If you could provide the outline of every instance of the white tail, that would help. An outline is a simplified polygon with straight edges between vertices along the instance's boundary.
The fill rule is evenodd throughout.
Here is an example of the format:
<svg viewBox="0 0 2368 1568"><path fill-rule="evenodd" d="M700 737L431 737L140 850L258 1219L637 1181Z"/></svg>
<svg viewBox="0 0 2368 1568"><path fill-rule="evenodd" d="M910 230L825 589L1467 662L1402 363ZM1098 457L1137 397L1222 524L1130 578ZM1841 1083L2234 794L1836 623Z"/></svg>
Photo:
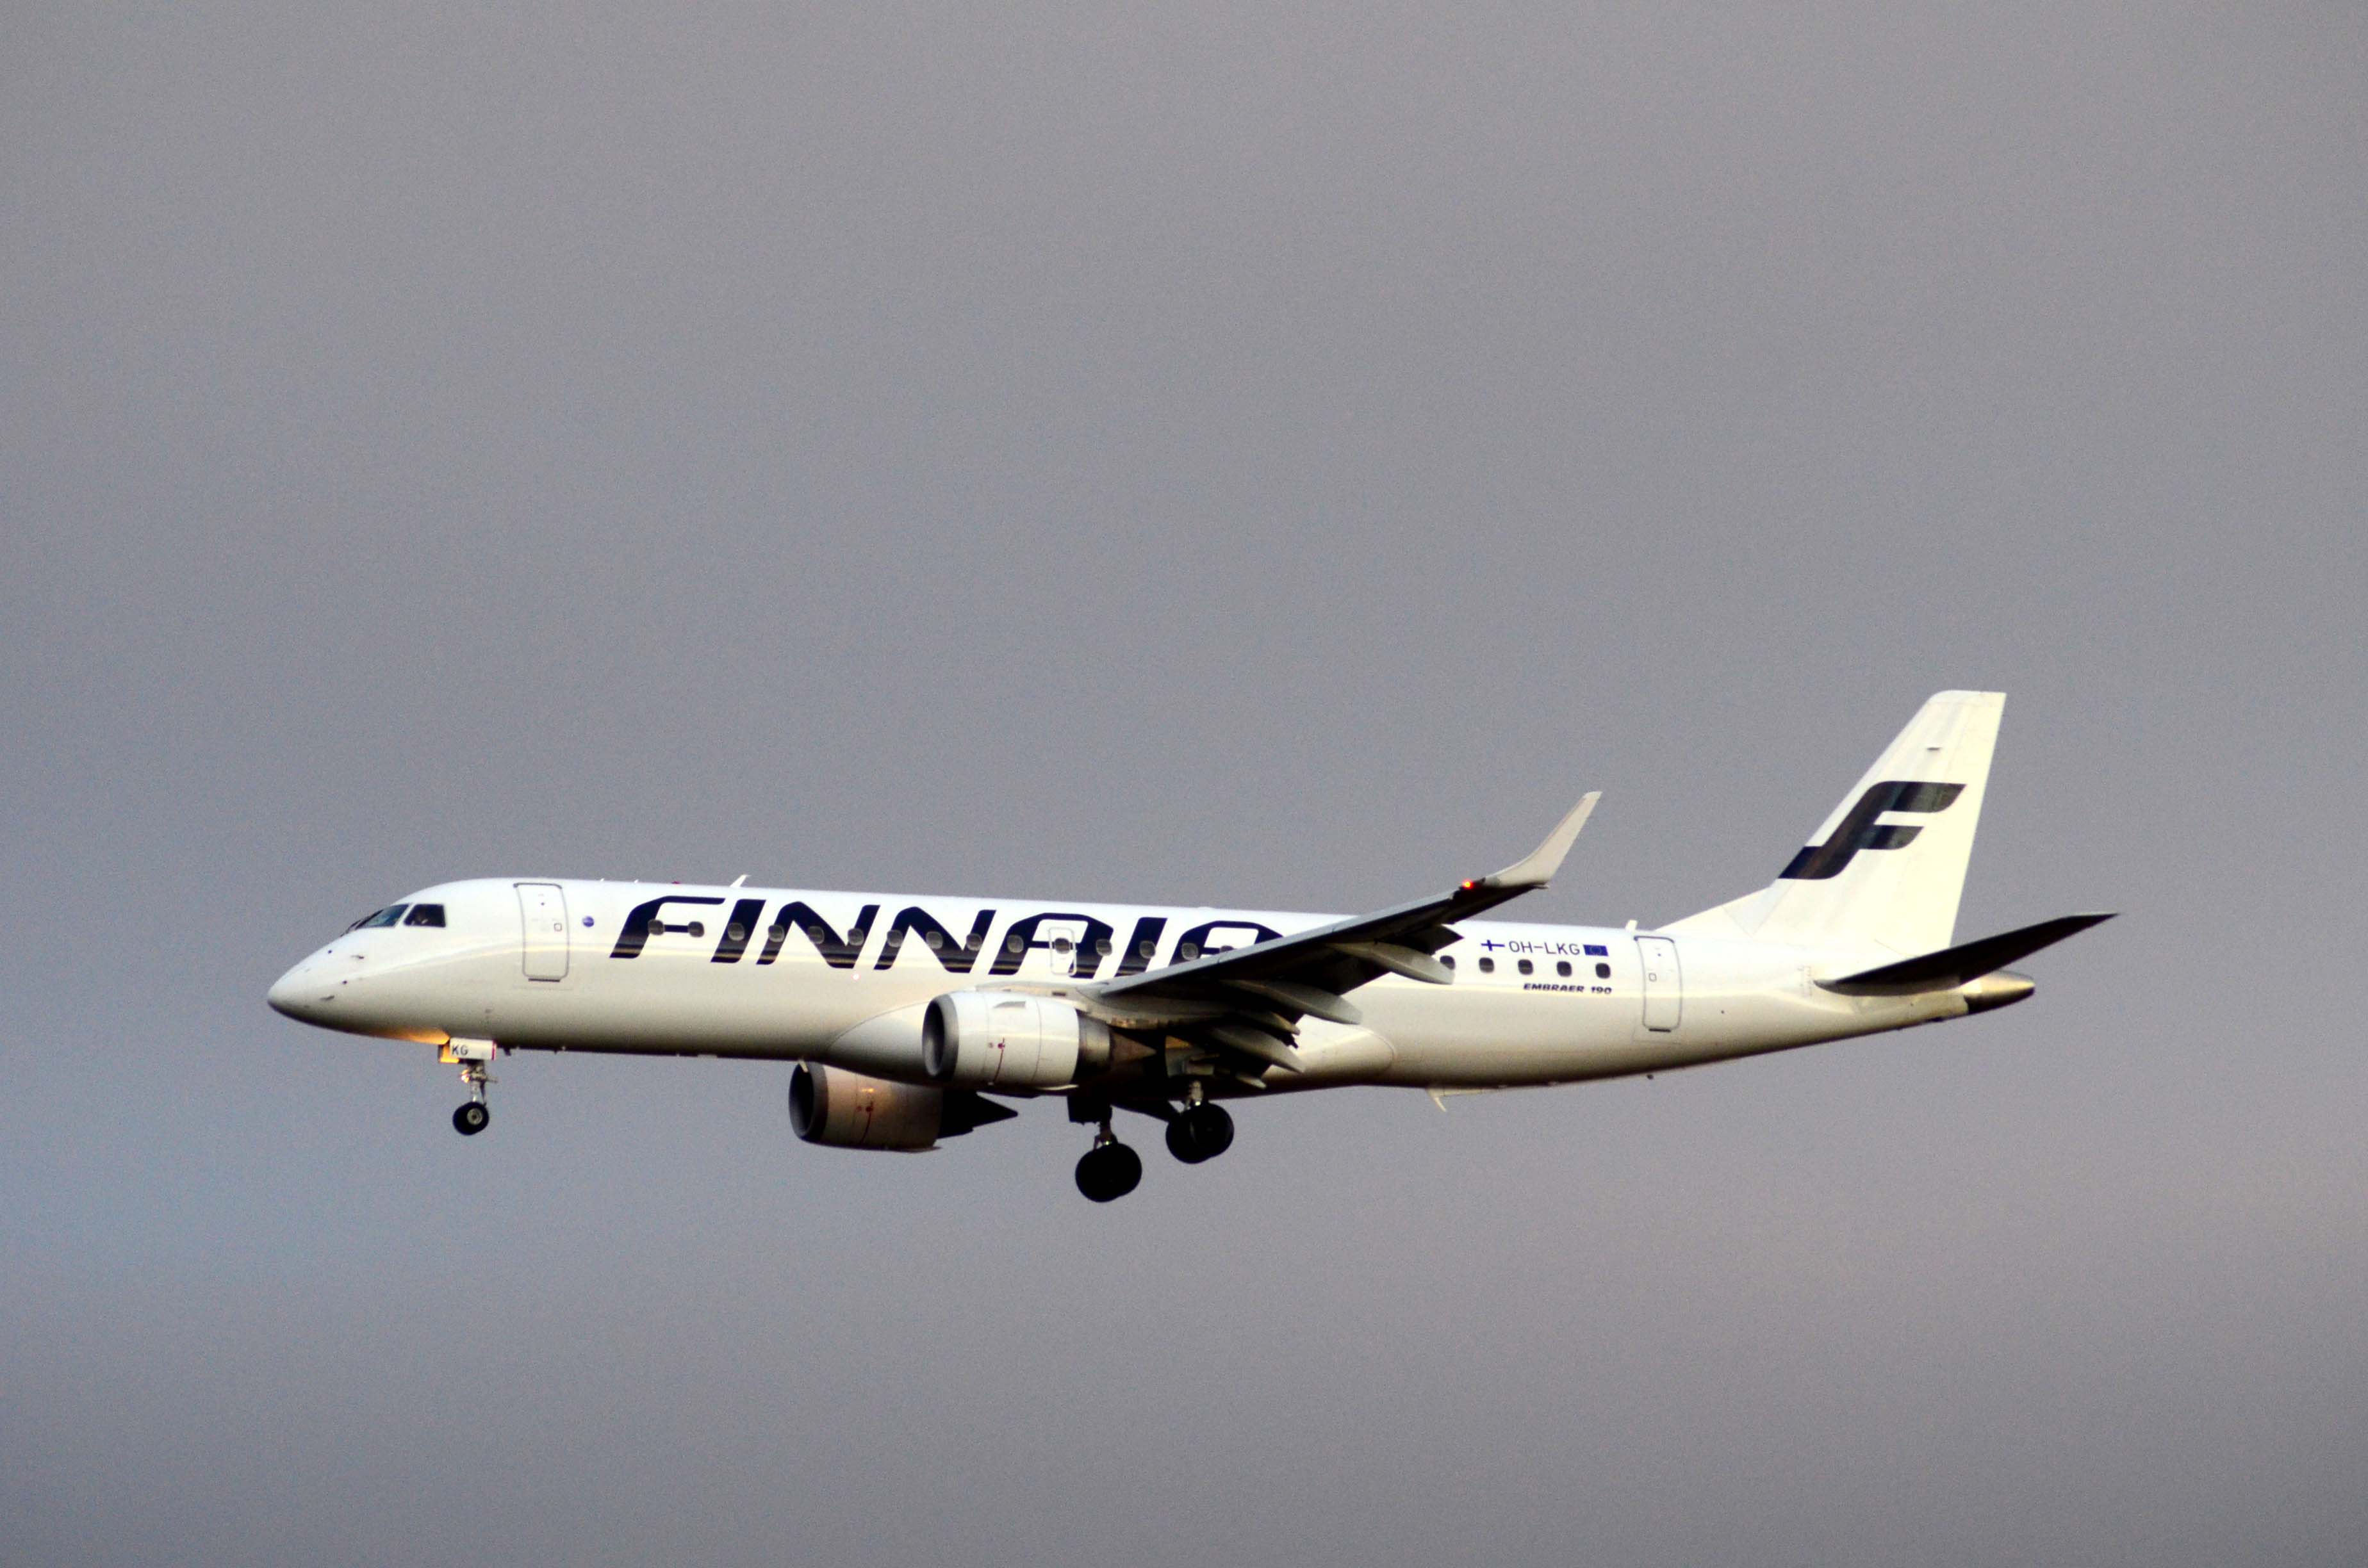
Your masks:
<svg viewBox="0 0 2368 1568"><path fill-rule="evenodd" d="M1763 890L1672 924L1666 930L1819 946L1876 946L1906 956L1945 948L1951 942L2004 703L2002 693L1946 691L1931 697L1772 884Z"/></svg>

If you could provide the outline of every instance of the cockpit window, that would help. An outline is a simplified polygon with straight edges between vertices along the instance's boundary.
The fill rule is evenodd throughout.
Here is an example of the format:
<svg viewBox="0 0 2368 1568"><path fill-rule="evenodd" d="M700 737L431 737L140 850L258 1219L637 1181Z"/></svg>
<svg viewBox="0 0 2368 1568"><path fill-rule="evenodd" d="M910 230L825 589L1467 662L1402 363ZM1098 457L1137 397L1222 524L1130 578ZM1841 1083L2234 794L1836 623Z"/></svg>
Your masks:
<svg viewBox="0 0 2368 1568"><path fill-rule="evenodd" d="M442 927L446 925L444 905L436 903L423 903L412 906L403 924L408 926L425 926Z"/></svg>
<svg viewBox="0 0 2368 1568"><path fill-rule="evenodd" d="M404 913L405 905L398 904L384 908L354 923L347 930L391 926L396 924Z"/></svg>

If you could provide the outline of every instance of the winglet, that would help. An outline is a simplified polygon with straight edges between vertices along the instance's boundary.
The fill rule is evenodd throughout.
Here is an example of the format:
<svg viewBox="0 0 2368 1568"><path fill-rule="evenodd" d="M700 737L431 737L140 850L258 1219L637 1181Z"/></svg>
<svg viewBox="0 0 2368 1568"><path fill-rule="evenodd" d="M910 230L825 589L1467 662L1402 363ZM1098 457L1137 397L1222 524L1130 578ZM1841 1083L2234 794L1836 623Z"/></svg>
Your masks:
<svg viewBox="0 0 2368 1568"><path fill-rule="evenodd" d="M1531 889L1546 887L1586 823L1601 792L1591 791L1585 795L1534 851L1523 859L1477 881L1476 886L1492 889Z"/></svg>

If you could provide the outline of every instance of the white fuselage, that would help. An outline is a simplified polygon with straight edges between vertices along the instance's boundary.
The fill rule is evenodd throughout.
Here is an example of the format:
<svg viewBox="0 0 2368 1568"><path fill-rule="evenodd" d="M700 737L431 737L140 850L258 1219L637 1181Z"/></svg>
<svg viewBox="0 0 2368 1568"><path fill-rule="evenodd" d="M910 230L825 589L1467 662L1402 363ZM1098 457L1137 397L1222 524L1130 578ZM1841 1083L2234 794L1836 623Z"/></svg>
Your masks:
<svg viewBox="0 0 2368 1568"><path fill-rule="evenodd" d="M425 1041L490 1040L507 1048L806 1060L894 1078L915 1011L945 992L1105 981L1321 925L1332 916L1304 914L538 879L450 882L413 894L404 907L439 907L442 926L390 925L350 930L291 969L270 991L272 1006L304 1021L366 1035ZM1369 1084L1434 1087L1537 1085L1655 1072L1963 1016L1968 998L1954 990L1899 997L1843 997L1814 983L1886 955L1691 935L1469 920L1440 957L1453 961L1451 984L1385 975L1354 991L1359 1026L1304 1019L1299 1070L1270 1074L1271 1090Z"/></svg>

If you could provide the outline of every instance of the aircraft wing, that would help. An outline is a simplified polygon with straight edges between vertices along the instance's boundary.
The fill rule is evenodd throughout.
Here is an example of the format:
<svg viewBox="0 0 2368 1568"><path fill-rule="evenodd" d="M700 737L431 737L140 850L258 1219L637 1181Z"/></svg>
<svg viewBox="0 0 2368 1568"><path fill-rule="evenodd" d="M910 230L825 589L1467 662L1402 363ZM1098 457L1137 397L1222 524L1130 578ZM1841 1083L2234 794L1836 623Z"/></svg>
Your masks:
<svg viewBox="0 0 2368 1568"><path fill-rule="evenodd" d="M1265 1065L1295 1068L1297 1020L1308 1015L1351 1026L1362 1017L1346 994L1388 972L1431 983L1448 983L1452 972L1434 955L1459 938L1450 926L1549 883L1598 801L1600 791L1583 797L1530 856L1491 875L1464 881L1448 892L1259 943L1187 960L1133 977L1076 988L1077 998L1112 1026L1156 1029L1224 1046Z"/></svg>

